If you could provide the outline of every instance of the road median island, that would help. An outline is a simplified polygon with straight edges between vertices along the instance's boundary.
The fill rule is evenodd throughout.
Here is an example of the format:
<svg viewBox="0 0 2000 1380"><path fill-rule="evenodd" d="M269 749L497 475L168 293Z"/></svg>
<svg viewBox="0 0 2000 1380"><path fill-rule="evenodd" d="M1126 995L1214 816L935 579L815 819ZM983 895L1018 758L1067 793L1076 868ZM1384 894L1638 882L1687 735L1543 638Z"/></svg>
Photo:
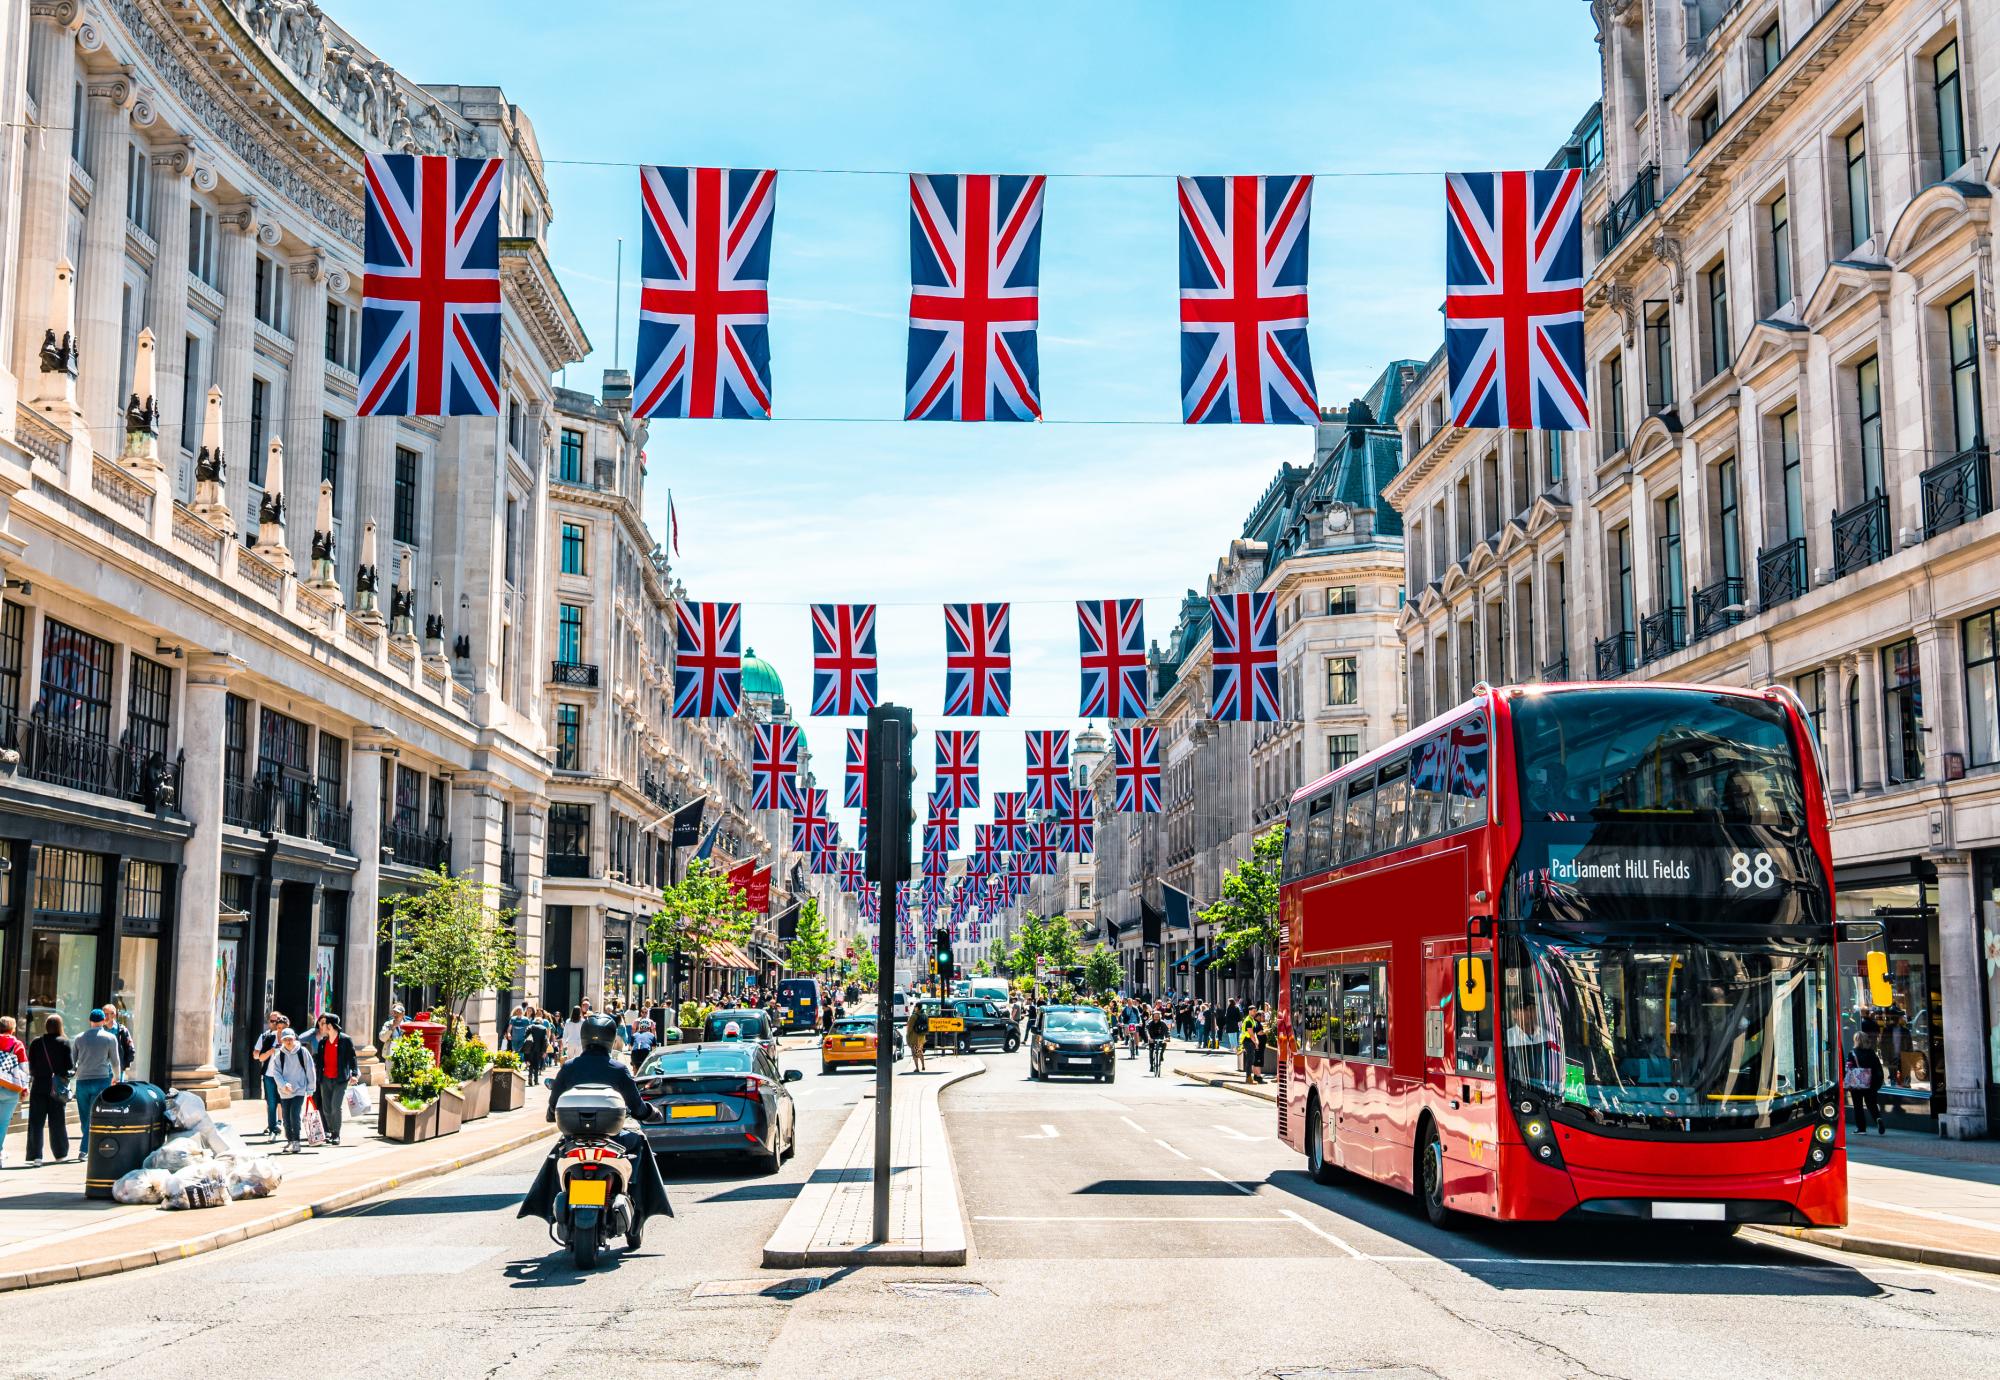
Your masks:
<svg viewBox="0 0 2000 1380"><path fill-rule="evenodd" d="M935 1073L899 1072L892 1117L890 1230L887 1242L872 1242L875 1102L871 1092L856 1105L766 1245L762 1263L767 1268L873 1265L962 1266L967 1260L967 1235L957 1176L939 1102L941 1091L959 1081L986 1072L983 1060L965 1059Z"/></svg>
<svg viewBox="0 0 2000 1380"><path fill-rule="evenodd" d="M1175 1067L1172 1071L1177 1076L1212 1087L1218 1087L1274 1104L1277 1100L1275 1083L1252 1084L1232 1075L1232 1071L1183 1067Z"/></svg>

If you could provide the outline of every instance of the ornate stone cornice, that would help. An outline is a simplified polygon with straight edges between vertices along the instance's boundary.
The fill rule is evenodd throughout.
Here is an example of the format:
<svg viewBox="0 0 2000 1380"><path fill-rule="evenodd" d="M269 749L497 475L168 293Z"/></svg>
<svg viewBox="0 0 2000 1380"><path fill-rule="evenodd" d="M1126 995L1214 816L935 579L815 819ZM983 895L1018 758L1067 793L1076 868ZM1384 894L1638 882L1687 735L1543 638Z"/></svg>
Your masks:
<svg viewBox="0 0 2000 1380"><path fill-rule="evenodd" d="M81 24L82 16L80 0L31 0L30 13L32 18L52 21L64 29L75 29Z"/></svg>
<svg viewBox="0 0 2000 1380"><path fill-rule="evenodd" d="M154 168L168 175L182 177L191 177L195 169L195 151L190 141L182 140L155 149L151 155L150 162Z"/></svg>
<svg viewBox="0 0 2000 1380"><path fill-rule="evenodd" d="M137 100L137 88L133 78L133 69L122 65L114 69L90 73L85 82L86 95L91 98L109 100L116 109L130 110Z"/></svg>

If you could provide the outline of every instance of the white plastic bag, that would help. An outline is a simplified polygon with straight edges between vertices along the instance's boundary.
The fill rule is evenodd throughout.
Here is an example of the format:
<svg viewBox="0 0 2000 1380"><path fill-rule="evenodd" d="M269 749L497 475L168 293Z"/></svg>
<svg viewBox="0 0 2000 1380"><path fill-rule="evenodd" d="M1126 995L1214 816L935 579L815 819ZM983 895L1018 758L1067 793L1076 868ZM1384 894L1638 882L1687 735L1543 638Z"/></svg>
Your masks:
<svg viewBox="0 0 2000 1380"><path fill-rule="evenodd" d="M282 1175L275 1162L270 1157L254 1156L235 1160L231 1164L226 1181L227 1192L232 1199L268 1197L281 1182Z"/></svg>
<svg viewBox="0 0 2000 1380"><path fill-rule="evenodd" d="M192 1162L186 1167L168 1177L165 1186L165 1206L172 1209L220 1206L227 1198L227 1175L220 1162L211 1158L203 1158Z"/></svg>
<svg viewBox="0 0 2000 1380"><path fill-rule="evenodd" d="M197 1132L204 1147L218 1157L246 1157L254 1153L241 1136L225 1123L206 1122Z"/></svg>
<svg viewBox="0 0 2000 1380"><path fill-rule="evenodd" d="M346 1092L344 1100L346 1115L359 1120L364 1120L373 1117L375 1113L366 1093L360 1085L350 1085Z"/></svg>
<svg viewBox="0 0 2000 1380"><path fill-rule="evenodd" d="M209 1152L196 1135L184 1132L169 1137L162 1146L149 1154L143 1162L143 1168L161 1170L171 1173L181 1171L195 1160L209 1158Z"/></svg>
<svg viewBox="0 0 2000 1380"><path fill-rule="evenodd" d="M181 1130L195 1130L200 1122L209 1118L206 1105L200 1096L192 1092L169 1089L165 1099L164 1114L169 1124Z"/></svg>
<svg viewBox="0 0 2000 1380"><path fill-rule="evenodd" d="M139 1204L158 1203L163 1200L169 1174L165 1170L140 1168L121 1176L113 1185L112 1192L115 1201L122 1204Z"/></svg>

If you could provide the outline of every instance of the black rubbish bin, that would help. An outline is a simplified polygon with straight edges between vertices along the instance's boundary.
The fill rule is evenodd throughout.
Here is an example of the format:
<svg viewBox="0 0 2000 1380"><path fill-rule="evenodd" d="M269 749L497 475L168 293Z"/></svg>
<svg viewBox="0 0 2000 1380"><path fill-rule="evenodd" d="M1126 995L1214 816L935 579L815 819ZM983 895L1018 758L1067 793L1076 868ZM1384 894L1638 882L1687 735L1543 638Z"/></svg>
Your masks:
<svg viewBox="0 0 2000 1380"><path fill-rule="evenodd" d="M87 1198L110 1199L114 1183L123 1175L142 1166L146 1157L163 1144L167 1133L164 1092L157 1086L147 1082L130 1082L113 1085L97 1098L85 1137L87 1152L85 1188Z"/></svg>

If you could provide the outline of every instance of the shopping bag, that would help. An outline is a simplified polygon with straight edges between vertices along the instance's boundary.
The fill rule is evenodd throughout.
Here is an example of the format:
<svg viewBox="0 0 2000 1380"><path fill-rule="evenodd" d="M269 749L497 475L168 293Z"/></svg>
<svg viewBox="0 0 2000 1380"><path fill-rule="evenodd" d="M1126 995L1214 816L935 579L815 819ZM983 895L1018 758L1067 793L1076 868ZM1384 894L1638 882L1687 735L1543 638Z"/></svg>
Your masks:
<svg viewBox="0 0 2000 1380"><path fill-rule="evenodd" d="M327 1141L325 1125L314 1098L309 1097L305 1103L302 1116L302 1135L304 1143L309 1146L324 1146Z"/></svg>
<svg viewBox="0 0 2000 1380"><path fill-rule="evenodd" d="M345 1094L344 1102L346 1114L357 1119L365 1119L373 1113L367 1095L359 1085L350 1085Z"/></svg>

